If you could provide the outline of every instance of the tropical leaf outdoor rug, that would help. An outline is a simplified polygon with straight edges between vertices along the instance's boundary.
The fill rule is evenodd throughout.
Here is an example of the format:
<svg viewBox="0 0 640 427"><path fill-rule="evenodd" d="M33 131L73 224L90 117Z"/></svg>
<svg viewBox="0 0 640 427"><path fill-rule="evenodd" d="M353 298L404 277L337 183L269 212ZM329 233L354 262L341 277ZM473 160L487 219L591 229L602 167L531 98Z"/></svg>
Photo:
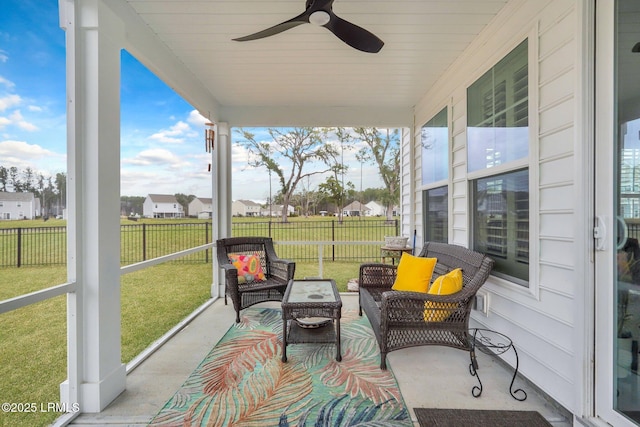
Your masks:
<svg viewBox="0 0 640 427"><path fill-rule="evenodd" d="M343 310L341 322L342 362L335 361L335 345L297 344L287 347L288 363L281 362L281 343L282 315L279 309L248 308L244 311L241 323L233 325L175 394L151 421L151 426L297 426L301 427L378 426L412 426L409 413L404 404L396 381L391 372L379 370L379 350L366 317L360 317L355 310Z"/></svg>

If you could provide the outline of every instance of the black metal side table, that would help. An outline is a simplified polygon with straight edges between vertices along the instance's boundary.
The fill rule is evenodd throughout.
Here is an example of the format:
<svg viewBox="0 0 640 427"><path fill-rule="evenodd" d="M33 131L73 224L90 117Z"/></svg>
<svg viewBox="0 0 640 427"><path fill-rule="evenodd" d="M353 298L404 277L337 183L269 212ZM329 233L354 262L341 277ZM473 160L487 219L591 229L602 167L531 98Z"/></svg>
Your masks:
<svg viewBox="0 0 640 427"><path fill-rule="evenodd" d="M469 330L471 350L470 354L471 359L470 370L471 375L477 378L479 386L473 386L472 393L474 397L478 397L482 394L483 387L478 374L478 364L475 355L475 348L486 354L494 356L498 356L503 354L512 349L514 353L516 362L514 372L509 389L511 396L518 401L525 401L527 397L526 391L519 389L513 390L514 383L518 372L519 362L517 351L511 339L503 334L493 330L478 328L473 328Z"/></svg>

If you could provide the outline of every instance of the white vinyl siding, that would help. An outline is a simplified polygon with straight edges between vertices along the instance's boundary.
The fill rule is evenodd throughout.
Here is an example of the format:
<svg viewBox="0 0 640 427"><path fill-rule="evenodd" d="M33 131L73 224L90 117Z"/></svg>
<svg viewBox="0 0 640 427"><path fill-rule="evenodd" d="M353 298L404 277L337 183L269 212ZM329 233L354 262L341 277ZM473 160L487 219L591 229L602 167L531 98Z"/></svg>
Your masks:
<svg viewBox="0 0 640 427"><path fill-rule="evenodd" d="M459 97L452 106L452 173L450 196L452 206L450 209L453 221L451 221L452 235L451 243L465 246L469 245L468 187L466 165L467 154L466 137L466 90L463 96Z"/></svg>
<svg viewBox="0 0 640 427"><path fill-rule="evenodd" d="M576 271L576 260L583 254L584 238L577 239L578 225L584 222L576 211L576 202L589 195L577 193L587 188L576 179L584 172L576 166L575 151L581 144L575 137L575 119L580 116L574 99L581 77L576 70L578 57L576 35L578 16L575 1L559 0L551 2L513 2L480 36L431 91L425 94L416 106L414 135L419 135L421 126L442 108L442 104L449 104L451 141L449 187L450 198L449 215L450 242L468 247L471 243L469 185L467 171L466 88L525 39L529 39L530 86L529 123L530 128L529 159L521 167L529 167L531 203L530 238L531 242L530 289L524 289L506 280L492 276L482 289L490 294L488 316L473 313L474 324L502 332L512 338L518 350L521 372L555 400L570 410L580 410L581 391L576 386L579 367L588 362L581 359L585 338L576 339L577 324L584 318L575 319L583 312L575 307L583 301L576 299L577 287L584 286L584 273ZM422 187L415 181L413 210L418 214L422 212ZM419 180L421 159L417 153L412 165ZM416 150L420 143L403 146L404 151ZM416 218L416 224L420 224L423 218Z"/></svg>

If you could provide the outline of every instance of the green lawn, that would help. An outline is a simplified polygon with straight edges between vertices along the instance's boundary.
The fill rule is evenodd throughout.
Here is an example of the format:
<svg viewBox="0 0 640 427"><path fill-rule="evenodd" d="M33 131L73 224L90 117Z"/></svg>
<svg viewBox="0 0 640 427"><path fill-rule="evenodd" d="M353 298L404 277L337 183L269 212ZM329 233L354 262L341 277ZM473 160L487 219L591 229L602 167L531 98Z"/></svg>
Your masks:
<svg viewBox="0 0 640 427"><path fill-rule="evenodd" d="M0 426L38 426L50 424L59 414L39 411L40 405L50 402L59 403L59 385L66 379L66 296L61 296L0 315L0 402L21 403L35 403L38 411L34 413L0 413ZM171 262L122 276L121 285L122 307L122 362L128 362L209 298L212 274L212 263L187 263ZM66 282L66 267L62 266L0 268L0 301ZM324 258L322 277L335 279L341 293L347 291L347 281L357 277L360 262L334 261ZM310 241L309 250L314 251L313 240L298 231L303 222L323 220L335 228L336 220L332 217L315 217L310 219L294 218L289 234L278 237L284 241L300 239ZM0 228L51 226L65 226L64 220L0 221ZM311 262L296 261L296 278L313 277L320 275L317 257ZM183 223L206 222L192 219L178 220L144 220L136 223ZM234 222L264 226L265 218L234 218ZM374 240L367 236L357 235L357 231L349 231L349 239ZM348 219L365 224L367 219ZM124 219L122 224L136 224Z"/></svg>
<svg viewBox="0 0 640 427"><path fill-rule="evenodd" d="M66 297L62 296L0 315L0 397L2 402L34 402L40 407L40 403L59 402L59 385L66 377ZM122 276L122 362L128 362L209 298L211 278L211 264L189 264L167 263ZM0 270L0 300L66 282L66 267L25 267ZM0 426L37 426L50 424L60 414L43 412L29 413L0 413ZM341 291L346 291L347 280L357 277L359 264L340 262L325 262L323 267L324 277L335 279ZM296 263L296 277L318 276L318 263Z"/></svg>
<svg viewBox="0 0 640 427"><path fill-rule="evenodd" d="M59 385L66 377L66 297L62 296L0 315L0 401L17 403L36 402L39 409L41 403L59 402ZM154 267L122 276L122 363L129 361L209 298L211 278L211 264L189 265L172 263ZM0 300L7 294L14 295L65 282L66 271L64 267L1 269L0 274ZM0 413L0 426L38 426L50 424L60 414L43 412L29 413Z"/></svg>

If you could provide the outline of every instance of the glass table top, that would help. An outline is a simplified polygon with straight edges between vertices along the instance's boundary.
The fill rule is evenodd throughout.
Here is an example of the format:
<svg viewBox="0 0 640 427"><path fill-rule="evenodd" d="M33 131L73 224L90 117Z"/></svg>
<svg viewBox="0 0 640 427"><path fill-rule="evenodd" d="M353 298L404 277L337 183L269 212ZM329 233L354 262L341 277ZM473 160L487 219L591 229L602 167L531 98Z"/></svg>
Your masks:
<svg viewBox="0 0 640 427"><path fill-rule="evenodd" d="M291 285L288 302L296 303L315 302L336 302L336 297L331 280L312 280L296 281L295 279Z"/></svg>

